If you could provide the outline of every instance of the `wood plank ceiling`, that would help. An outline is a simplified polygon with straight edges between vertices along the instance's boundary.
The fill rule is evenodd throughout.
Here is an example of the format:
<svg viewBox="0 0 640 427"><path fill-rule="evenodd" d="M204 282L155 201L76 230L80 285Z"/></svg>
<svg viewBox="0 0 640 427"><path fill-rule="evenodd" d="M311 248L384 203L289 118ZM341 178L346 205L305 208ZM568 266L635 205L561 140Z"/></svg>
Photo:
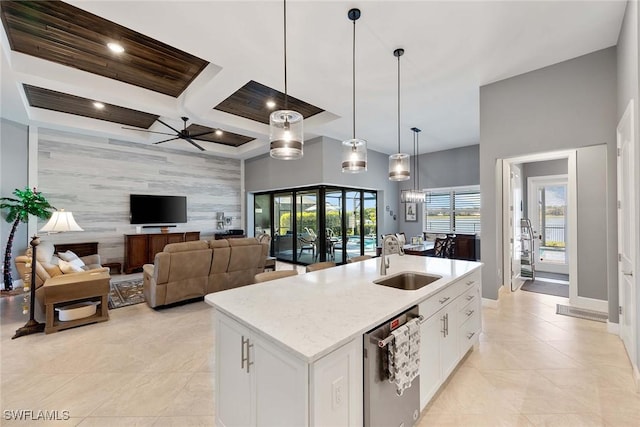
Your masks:
<svg viewBox="0 0 640 427"><path fill-rule="evenodd" d="M24 84L23 86L30 106L82 116L128 125L141 128L148 128L157 120L159 116L110 104L103 104L103 108L97 108L94 104L95 100L76 96L47 89Z"/></svg>
<svg viewBox="0 0 640 427"><path fill-rule="evenodd" d="M254 138L223 130L212 128L196 124L191 124L186 128L190 135L200 135L192 138L196 140L212 142L230 146L237 147L256 139ZM220 130L221 134L215 133Z"/></svg>
<svg viewBox="0 0 640 427"><path fill-rule="evenodd" d="M195 56L117 24L60 1L0 1L1 18L12 50L117 80L171 96L178 97L209 63ZM106 45L111 42L116 42L124 47L124 52L119 54L113 53Z"/></svg>
<svg viewBox="0 0 640 427"><path fill-rule="evenodd" d="M223 101L213 108L215 109L263 123L268 124L270 115L273 111L285 108L285 94L255 81L250 81ZM325 110L288 95L288 109L294 110L301 114L305 119L319 113ZM275 107L269 108L265 103L269 100L275 101Z"/></svg>

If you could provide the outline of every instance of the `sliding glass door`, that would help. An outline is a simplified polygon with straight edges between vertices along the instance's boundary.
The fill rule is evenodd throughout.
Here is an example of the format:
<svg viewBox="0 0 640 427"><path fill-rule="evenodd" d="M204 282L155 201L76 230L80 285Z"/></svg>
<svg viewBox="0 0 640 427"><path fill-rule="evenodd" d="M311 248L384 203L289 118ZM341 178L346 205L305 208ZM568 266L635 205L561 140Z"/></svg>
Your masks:
<svg viewBox="0 0 640 427"><path fill-rule="evenodd" d="M364 254L375 255L377 243L377 195L375 191L319 186L317 187L256 194L253 199L256 207L254 229L256 233L263 230L273 230L272 236L274 256L281 260L305 265L326 260L343 263L352 257ZM270 217L270 210L263 206L272 199L272 220L270 225L266 224Z"/></svg>
<svg viewBox="0 0 640 427"><path fill-rule="evenodd" d="M293 193L276 193L273 199L274 223L274 234L272 237L274 252L274 256L279 259L292 262L294 261L293 216L292 218L293 200Z"/></svg>

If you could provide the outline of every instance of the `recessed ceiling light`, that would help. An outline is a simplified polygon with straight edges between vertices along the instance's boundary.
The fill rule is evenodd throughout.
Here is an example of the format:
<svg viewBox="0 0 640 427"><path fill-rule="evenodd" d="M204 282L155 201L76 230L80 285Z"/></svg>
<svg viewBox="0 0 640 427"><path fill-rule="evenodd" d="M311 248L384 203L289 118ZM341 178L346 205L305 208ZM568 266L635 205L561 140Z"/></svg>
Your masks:
<svg viewBox="0 0 640 427"><path fill-rule="evenodd" d="M112 52L117 53L123 53L124 51L124 47L121 45L117 43L113 42L109 42L108 44L107 42L107 46Z"/></svg>
<svg viewBox="0 0 640 427"><path fill-rule="evenodd" d="M220 136L223 134L223 131L219 129L216 129L215 131L215 135Z"/></svg>
<svg viewBox="0 0 640 427"><path fill-rule="evenodd" d="M276 106L276 105L275 101L271 100L269 100L266 102L266 106L271 109L275 108Z"/></svg>
<svg viewBox="0 0 640 427"><path fill-rule="evenodd" d="M93 102L94 107L97 109L103 109L105 106L105 104L95 101L97 102Z"/></svg>

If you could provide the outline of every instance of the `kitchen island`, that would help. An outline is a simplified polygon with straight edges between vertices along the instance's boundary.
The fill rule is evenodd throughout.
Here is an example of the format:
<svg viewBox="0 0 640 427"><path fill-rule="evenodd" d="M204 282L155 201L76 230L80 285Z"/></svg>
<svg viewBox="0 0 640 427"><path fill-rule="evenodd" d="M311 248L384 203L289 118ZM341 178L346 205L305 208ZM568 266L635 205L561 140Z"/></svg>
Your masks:
<svg viewBox="0 0 640 427"><path fill-rule="evenodd" d="M472 345L476 343L480 327L480 263L409 255L391 255L386 278L402 272L420 272L442 277L419 290L410 291L392 288L372 283L379 278L380 257L364 261L207 295L204 300L216 309L216 423L221 426L242 425L363 425L362 396L362 336L366 332L417 304L425 321L420 329L422 334L420 375L425 377L420 383L420 399L422 408Z"/></svg>

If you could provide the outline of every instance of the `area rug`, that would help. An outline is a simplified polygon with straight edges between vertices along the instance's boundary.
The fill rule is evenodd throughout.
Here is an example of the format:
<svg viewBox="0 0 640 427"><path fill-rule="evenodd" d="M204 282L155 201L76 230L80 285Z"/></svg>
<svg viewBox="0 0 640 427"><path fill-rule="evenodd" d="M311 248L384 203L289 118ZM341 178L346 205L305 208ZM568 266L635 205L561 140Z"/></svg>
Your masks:
<svg viewBox="0 0 640 427"><path fill-rule="evenodd" d="M528 280L522 285L521 289L525 291L533 292L562 297L569 298L569 285L562 283L556 283L542 279L537 279L533 281Z"/></svg>
<svg viewBox="0 0 640 427"><path fill-rule="evenodd" d="M110 289L108 307L110 309L114 309L141 303L145 302L145 298L143 292L143 283L142 279L134 279L110 284Z"/></svg>
<svg viewBox="0 0 640 427"><path fill-rule="evenodd" d="M560 304L557 304L556 314L564 315L574 317L595 321L606 323L608 317L607 313L600 312L592 310L572 307Z"/></svg>

